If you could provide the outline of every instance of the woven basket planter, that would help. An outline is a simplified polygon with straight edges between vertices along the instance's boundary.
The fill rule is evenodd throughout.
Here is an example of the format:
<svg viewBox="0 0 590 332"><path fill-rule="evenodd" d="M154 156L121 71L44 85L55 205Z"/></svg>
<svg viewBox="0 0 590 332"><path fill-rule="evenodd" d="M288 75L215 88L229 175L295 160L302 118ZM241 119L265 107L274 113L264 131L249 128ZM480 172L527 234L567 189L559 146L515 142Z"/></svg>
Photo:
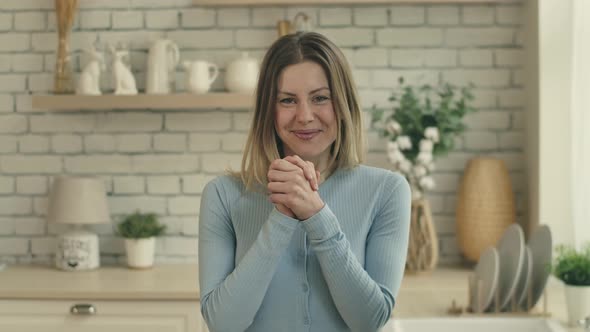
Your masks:
<svg viewBox="0 0 590 332"><path fill-rule="evenodd" d="M458 245L467 260L477 262L481 254L487 247L496 245L506 228L516 221L515 208L515 201L509 174L504 162L500 159L485 157L478 157L470 160L467 165L461 182L457 199L456 212L456 232Z"/></svg>

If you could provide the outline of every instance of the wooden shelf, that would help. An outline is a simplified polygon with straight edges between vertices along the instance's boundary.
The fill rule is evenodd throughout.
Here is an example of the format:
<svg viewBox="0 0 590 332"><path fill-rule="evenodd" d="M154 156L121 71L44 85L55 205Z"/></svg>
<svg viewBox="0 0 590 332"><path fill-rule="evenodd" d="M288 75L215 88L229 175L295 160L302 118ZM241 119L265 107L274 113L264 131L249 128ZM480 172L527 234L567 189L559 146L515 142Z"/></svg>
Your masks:
<svg viewBox="0 0 590 332"><path fill-rule="evenodd" d="M330 5L334 4L345 5L356 5L379 4L470 4L493 3L519 3L523 0L193 0L194 5L219 6L253 6L272 5L276 6L297 5Z"/></svg>
<svg viewBox="0 0 590 332"><path fill-rule="evenodd" d="M102 95L96 96L74 95L32 95L32 111L45 110L66 111L89 110L109 110L116 109L120 110L135 109L237 109L250 109L253 105L253 96L244 94L226 93L210 93L201 95L189 94L166 94L162 95L154 94L122 95Z"/></svg>

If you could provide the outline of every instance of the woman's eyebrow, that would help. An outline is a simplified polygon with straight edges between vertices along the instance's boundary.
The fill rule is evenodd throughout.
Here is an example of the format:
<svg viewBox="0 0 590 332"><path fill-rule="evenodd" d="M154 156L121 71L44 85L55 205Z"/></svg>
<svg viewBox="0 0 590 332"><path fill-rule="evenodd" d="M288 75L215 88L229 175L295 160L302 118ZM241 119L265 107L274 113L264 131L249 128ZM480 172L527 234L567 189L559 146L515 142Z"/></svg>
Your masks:
<svg viewBox="0 0 590 332"><path fill-rule="evenodd" d="M329 90L329 88L327 87L321 87L317 89L315 89L313 90L308 93L312 94L325 89L325 90ZM290 92L284 91L279 91L280 94L283 94L292 96L296 96L296 94Z"/></svg>

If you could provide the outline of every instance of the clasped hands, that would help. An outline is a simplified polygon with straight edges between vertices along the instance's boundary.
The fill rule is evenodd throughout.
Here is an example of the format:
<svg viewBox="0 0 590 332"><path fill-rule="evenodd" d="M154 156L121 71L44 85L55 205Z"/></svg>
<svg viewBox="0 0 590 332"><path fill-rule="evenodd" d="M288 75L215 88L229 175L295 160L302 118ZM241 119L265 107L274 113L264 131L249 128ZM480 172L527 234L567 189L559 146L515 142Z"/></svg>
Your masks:
<svg viewBox="0 0 590 332"><path fill-rule="evenodd" d="M269 200L274 204L278 211L290 217L303 221L309 218L318 212L324 207L324 203L318 194L319 184L320 172L316 170L313 163L302 159L298 156L288 156L282 159L277 159L271 162L267 175L268 181Z"/></svg>

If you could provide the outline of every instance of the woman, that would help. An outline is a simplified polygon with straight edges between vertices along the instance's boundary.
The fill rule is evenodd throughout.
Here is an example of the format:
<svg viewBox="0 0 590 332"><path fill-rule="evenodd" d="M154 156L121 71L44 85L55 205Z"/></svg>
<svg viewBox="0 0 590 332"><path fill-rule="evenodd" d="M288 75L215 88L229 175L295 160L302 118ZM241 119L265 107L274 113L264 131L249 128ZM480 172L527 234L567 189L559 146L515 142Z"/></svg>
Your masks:
<svg viewBox="0 0 590 332"><path fill-rule="evenodd" d="M201 311L211 331L375 331L388 322L403 275L409 235L410 189L404 177L386 170L360 165L364 153L362 115L350 70L340 49L316 32L283 36L271 46L264 58L257 88L255 110L240 173L218 177L209 183L203 191L200 211L199 244Z"/></svg>

